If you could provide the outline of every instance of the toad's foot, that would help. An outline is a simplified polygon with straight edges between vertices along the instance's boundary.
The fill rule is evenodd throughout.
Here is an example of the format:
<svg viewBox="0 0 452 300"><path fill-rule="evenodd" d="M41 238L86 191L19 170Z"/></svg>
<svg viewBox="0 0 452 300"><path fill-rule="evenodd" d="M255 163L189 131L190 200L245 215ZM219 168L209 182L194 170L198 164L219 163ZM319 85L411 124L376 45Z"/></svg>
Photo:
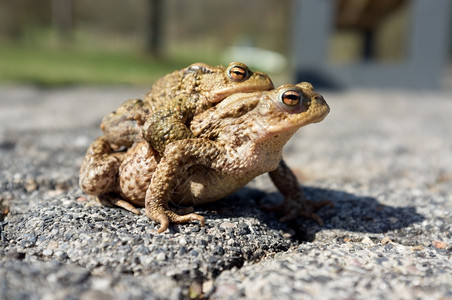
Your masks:
<svg viewBox="0 0 452 300"><path fill-rule="evenodd" d="M205 226L205 219L203 216L193 213L186 214L184 215L180 215L170 210L163 207L156 206L152 206L146 209L146 215L151 219L159 223L160 223L160 227L156 232L161 233L168 229L170 223L178 223L176 224L186 223L192 221L196 221L196 220L200 222L201 226Z"/></svg>
<svg viewBox="0 0 452 300"><path fill-rule="evenodd" d="M279 221L285 222L289 221L297 217L301 217L314 220L319 226L323 226L323 221L321 217L314 212L325 206L333 207L334 203L328 200L324 200L317 202L309 200L297 201L287 199L279 204L272 206L263 206L262 208L266 210L277 211L281 212L283 214Z"/></svg>
<svg viewBox="0 0 452 300"><path fill-rule="evenodd" d="M97 198L99 202L103 205L108 206L116 206L120 207L137 215L141 214L139 210L133 205L125 200L121 198L117 195L107 194L103 194L105 195L99 195Z"/></svg>
<svg viewBox="0 0 452 300"><path fill-rule="evenodd" d="M333 203L330 201L322 201L316 202L308 200L305 198L301 189L298 184L298 181L295 175L282 159L277 168L269 173L271 179L278 189L284 196L284 201L276 206L270 207L264 207L264 209L281 211L283 215L280 219L282 221L289 221L299 216L313 220L323 227L323 220L314 212L322 207L327 206L333 207Z"/></svg>

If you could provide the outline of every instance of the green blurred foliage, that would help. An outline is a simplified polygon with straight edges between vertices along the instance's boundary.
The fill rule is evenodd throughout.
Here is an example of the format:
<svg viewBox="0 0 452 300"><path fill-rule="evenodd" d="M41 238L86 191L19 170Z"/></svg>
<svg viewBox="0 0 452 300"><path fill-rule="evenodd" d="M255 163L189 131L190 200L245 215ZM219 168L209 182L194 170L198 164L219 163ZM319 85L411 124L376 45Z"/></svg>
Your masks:
<svg viewBox="0 0 452 300"><path fill-rule="evenodd" d="M0 0L0 82L24 82L47 86L71 84L125 84L148 85L165 74L198 61L202 61L211 64L221 64L221 52L228 46L244 43L284 53L288 48L290 0L274 1L269 0L229 1L193 0L132 0L128 1L116 0ZM159 41L158 48L149 43ZM152 39L154 34L159 34L159 39ZM160 1L161 7L155 6Z"/></svg>

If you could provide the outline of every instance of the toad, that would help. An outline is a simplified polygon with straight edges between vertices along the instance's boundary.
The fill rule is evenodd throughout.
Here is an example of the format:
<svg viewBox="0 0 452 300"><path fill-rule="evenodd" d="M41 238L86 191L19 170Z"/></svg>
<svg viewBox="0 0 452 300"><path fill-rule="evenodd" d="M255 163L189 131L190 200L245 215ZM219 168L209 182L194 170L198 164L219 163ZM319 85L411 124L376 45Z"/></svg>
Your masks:
<svg viewBox="0 0 452 300"><path fill-rule="evenodd" d="M206 110L222 100L229 95L239 92L248 92L268 90L273 89L273 83L267 75L259 72L252 72L245 64L237 62L231 62L227 68L220 66L213 67L203 63L195 63L186 68L175 71L158 80L147 94L144 100L138 99L128 100L116 110L106 116L101 123L101 127L107 140L114 149L124 147L129 148L134 142L142 139L142 127L145 127L145 138L155 150L162 154L167 144L172 141L194 137L187 125L194 116Z"/></svg>
<svg viewBox="0 0 452 300"><path fill-rule="evenodd" d="M260 174L267 173L277 188L284 196L284 200L276 209L283 211L282 220L288 220L300 216L313 219L321 224L322 220L314 211L325 202L313 202L305 199L295 176L282 158L283 146L300 127L322 121L329 112L329 107L322 96L314 92L311 84L304 82L296 85L284 85L274 90L233 94L215 106L194 117L190 124L190 129L194 137L169 143L162 156L146 141L137 142L126 152L121 152L122 157L118 158L118 152L112 152L105 138L100 138L93 143L88 150L80 174L80 186L89 193L85 187L103 187L104 191L98 188L95 194L116 199L114 203L136 213L140 212L133 206L144 206L146 215L161 225L157 232L164 232L171 223L183 223L196 220L205 225L204 217L192 212L178 213L171 209L169 204L192 206L198 204L215 201L238 190ZM91 166L101 167L116 159L120 159L119 176L104 176L100 178L90 178Z"/></svg>

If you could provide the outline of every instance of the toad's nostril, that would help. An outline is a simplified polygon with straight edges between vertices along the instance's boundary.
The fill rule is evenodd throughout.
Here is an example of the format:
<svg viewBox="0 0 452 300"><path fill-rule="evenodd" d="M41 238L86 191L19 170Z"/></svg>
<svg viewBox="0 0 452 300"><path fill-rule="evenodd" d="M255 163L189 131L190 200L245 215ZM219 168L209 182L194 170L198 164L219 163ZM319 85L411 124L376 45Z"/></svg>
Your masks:
<svg viewBox="0 0 452 300"><path fill-rule="evenodd" d="M317 94L313 96L313 100L315 100L317 102L325 102L325 99L323 98L324 97L318 94Z"/></svg>

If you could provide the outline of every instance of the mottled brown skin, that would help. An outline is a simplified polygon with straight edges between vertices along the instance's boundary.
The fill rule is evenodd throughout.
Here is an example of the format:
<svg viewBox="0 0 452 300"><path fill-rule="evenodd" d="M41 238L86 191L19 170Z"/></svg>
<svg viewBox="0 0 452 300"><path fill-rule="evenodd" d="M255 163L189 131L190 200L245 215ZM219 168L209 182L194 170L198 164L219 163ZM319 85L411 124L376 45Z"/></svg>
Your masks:
<svg viewBox="0 0 452 300"><path fill-rule="evenodd" d="M142 128L144 128L144 138L162 155L167 144L173 141L194 137L187 125L194 116L206 110L230 95L239 92L250 92L268 90L273 89L273 83L267 75L259 72L253 72L244 64L237 62L231 62L228 67L218 66L214 67L201 63L195 63L188 67L169 74L158 80L147 94L145 100L135 99L127 101L119 108L106 116L101 123L101 127L107 140L114 149L132 146L134 142L142 140Z"/></svg>
<svg viewBox="0 0 452 300"><path fill-rule="evenodd" d="M202 216L192 213L180 215L169 208L169 202L178 205L191 205L215 201L241 188L258 175L268 172L272 180L284 196L284 201L278 208L284 212L284 221L299 216L312 218L321 224L321 220L314 211L319 205L306 200L293 173L282 160L282 148L292 135L302 126L321 121L329 113L329 108L322 96L315 93L310 83L301 83L296 85L285 85L270 91L234 94L203 113L195 116L190 125L190 129L195 137L170 143L161 158L151 146L145 141L138 142L124 154L123 160L119 168L119 177L111 176L109 184L102 178L103 186L116 187L98 194L116 193L121 196L119 205L123 207L129 205L145 206L146 216L161 224L159 232L165 231L171 223L183 223L197 219L203 226L205 221ZM95 141L88 151L84 161L92 162L94 149L104 147L105 140L100 139ZM81 179L88 170L82 168ZM89 186L95 187L98 182L92 181Z"/></svg>
<svg viewBox="0 0 452 300"><path fill-rule="evenodd" d="M105 116L102 121L100 126L104 134L105 141L109 143L112 148L116 150L125 147L130 147L136 141L141 139L141 134L142 126L149 115L151 111L147 103L140 99L130 99L123 103L119 108Z"/></svg>

